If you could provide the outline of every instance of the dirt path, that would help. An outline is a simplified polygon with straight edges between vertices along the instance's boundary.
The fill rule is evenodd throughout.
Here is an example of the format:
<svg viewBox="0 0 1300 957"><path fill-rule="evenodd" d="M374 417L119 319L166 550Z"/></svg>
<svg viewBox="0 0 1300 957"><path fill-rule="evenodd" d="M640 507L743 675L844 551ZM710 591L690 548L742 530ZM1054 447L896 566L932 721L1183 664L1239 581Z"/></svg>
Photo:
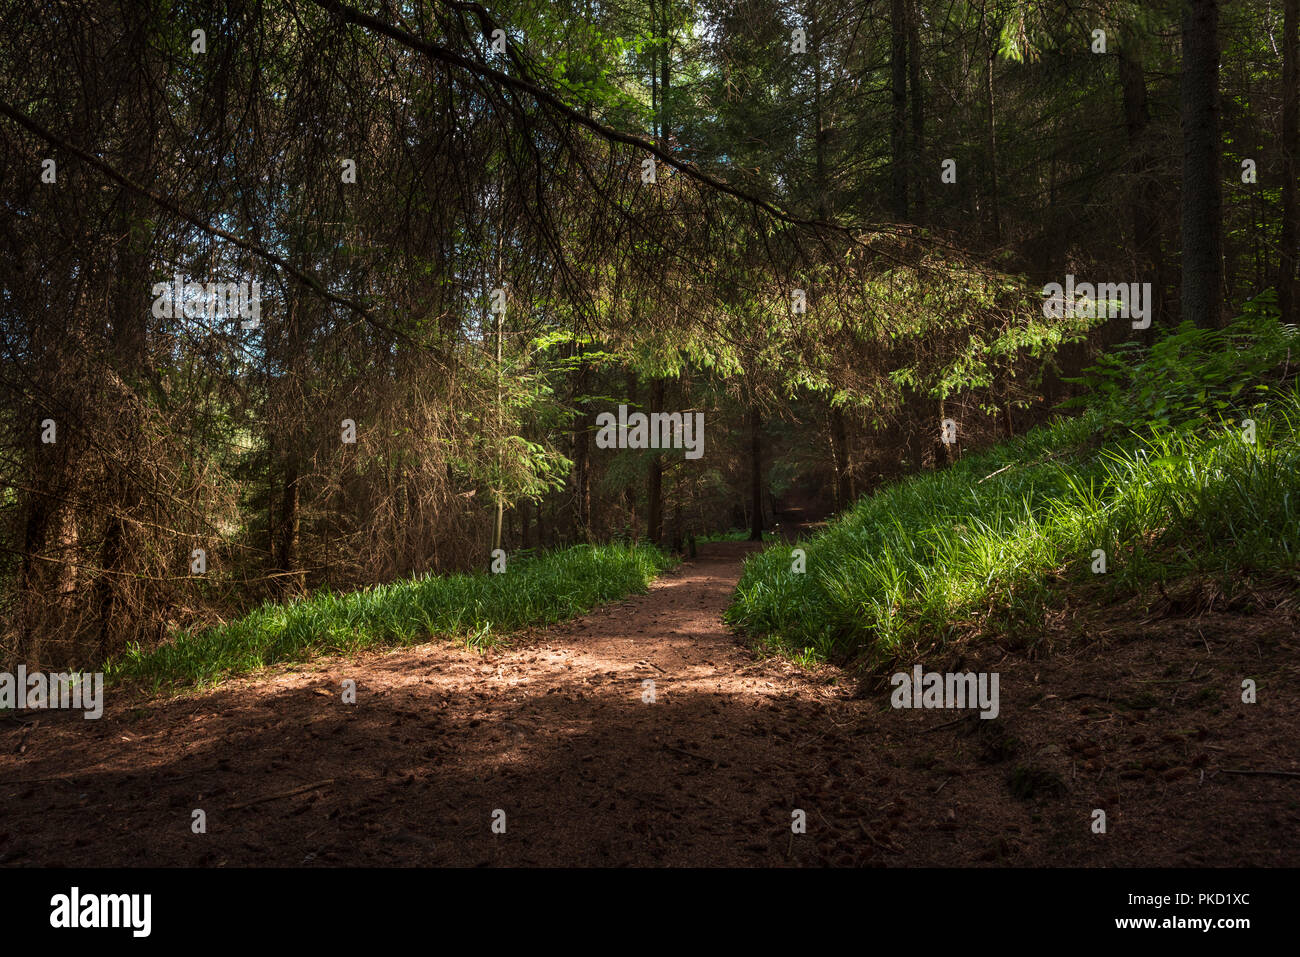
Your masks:
<svg viewBox="0 0 1300 957"><path fill-rule="evenodd" d="M1216 773L1224 767L1298 770L1295 621L1287 615L1200 615L1191 631L1183 619L1099 632L1084 653L1037 662L993 648L987 661L960 667L1001 671L1001 719L952 721L953 712L892 711L886 687L855 698L853 684L832 667L809 674L782 660L757 660L720 623L748 544L713 544L641 595L481 655L436 642L404 650L319 661L225 684L219 691L169 700L123 702L110 691L103 720L43 713L39 725L0 724L0 863L8 865L535 865L1300 864L1300 780ZM1234 702L1242 673L1260 681L1258 705ZM1093 808L1108 810L1108 835L1090 833ZM348 677L357 681L357 704L343 705L339 688ZM191 833L192 810L206 811L207 834ZM792 810L806 812L807 834L791 834ZM491 831L496 809L505 811L506 833Z"/></svg>

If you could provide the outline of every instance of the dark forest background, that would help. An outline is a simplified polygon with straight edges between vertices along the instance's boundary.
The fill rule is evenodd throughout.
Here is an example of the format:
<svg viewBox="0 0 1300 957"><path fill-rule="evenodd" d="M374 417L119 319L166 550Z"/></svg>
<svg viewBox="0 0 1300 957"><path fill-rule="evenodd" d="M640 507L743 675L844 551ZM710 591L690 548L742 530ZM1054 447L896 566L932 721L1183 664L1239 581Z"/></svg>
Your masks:
<svg viewBox="0 0 1300 957"><path fill-rule="evenodd" d="M789 505L830 513L900 474L944 467L969 450L1021 434L1079 391L1071 381L1103 351L1150 344L1183 321L1215 329L1247 310L1296 323L1297 1L831 0L768 2L550 0L540 3L133 2L2 2L0 38L0 646L4 660L85 664L271 599L485 566L490 554L628 538L682 549L691 536L743 527L758 535ZM596 449L595 416L618 407L705 414L705 456ZM1150 330L1121 319L1045 319L1041 287L1070 275L1092 282L1151 282L1155 301ZM153 287L178 275L191 282L259 282L261 319L155 316ZM957 443L940 442L942 420L957 423ZM205 574L190 573L195 549L206 554Z"/></svg>

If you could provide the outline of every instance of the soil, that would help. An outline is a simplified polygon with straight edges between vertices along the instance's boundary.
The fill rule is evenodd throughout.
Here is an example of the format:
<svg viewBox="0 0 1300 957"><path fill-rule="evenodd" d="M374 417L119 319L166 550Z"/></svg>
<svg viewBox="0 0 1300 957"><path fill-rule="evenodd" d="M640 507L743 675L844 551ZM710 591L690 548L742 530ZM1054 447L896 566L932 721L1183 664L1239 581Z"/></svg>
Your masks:
<svg viewBox="0 0 1300 957"><path fill-rule="evenodd" d="M108 688L103 719L88 722L77 713L32 712L0 724L0 861L9 866L706 865L775 866L1047 865L1300 865L1300 762L1295 603L1152 614L1127 608L1066 614L1048 627L1077 637L1048 656L984 643L959 668L1000 673L1000 716L986 721L973 712L892 709L887 682L860 683L836 667L803 670L782 658L761 658L721 622L749 543L714 543L636 596L482 653L441 642L279 668L208 691L161 698ZM1257 681L1258 703L1241 702L1242 679ZM193 810L205 811L207 833L191 833ZM341 700L344 679L356 681L356 704ZM791 832L796 809L806 816L806 833ZM1106 834L1092 831L1097 809L1106 813ZM497 810L504 812L505 833L492 830Z"/></svg>

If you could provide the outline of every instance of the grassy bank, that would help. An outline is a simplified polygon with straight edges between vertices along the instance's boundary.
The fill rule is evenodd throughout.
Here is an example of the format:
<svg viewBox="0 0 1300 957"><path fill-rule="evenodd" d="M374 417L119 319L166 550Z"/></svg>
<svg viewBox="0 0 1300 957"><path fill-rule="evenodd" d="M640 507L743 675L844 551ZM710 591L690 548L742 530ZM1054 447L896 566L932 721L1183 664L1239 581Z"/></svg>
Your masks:
<svg viewBox="0 0 1300 957"><path fill-rule="evenodd" d="M790 549L776 547L748 560L728 621L796 659L884 662L921 646L978 633L1031 637L1042 628L1043 614L1069 590L1087 590L1087 599L1102 603L1192 574L1205 574L1230 593L1248 576L1294 578L1300 547L1300 394L1292 386L1260 385L1260 369L1246 369L1249 389L1229 375L1206 395L1205 378L1193 375L1145 405L1159 414L1134 417L1132 389L1150 390L1149 357L1131 365L1108 403L1097 401L1082 418L1060 420L980 454L966 456L950 469L912 477L860 500L825 531L797 545L806 550L806 573L794 573ZM1203 345L1221 361L1223 343L1207 339ZM1254 442L1242 422L1248 417L1255 422ZM1099 551L1105 551L1105 572L1100 574Z"/></svg>
<svg viewBox="0 0 1300 957"><path fill-rule="evenodd" d="M109 682L138 680L157 686L208 683L280 662L305 661L316 656L416 643L442 636L481 646L523 627L549 624L581 614L598 604L641 592L672 560L648 545L585 545L532 556L511 558L503 574L480 573L421 577L347 593L320 592L296 603L264 605L239 620L202 631L177 633L172 641L147 651L136 648L105 666Z"/></svg>

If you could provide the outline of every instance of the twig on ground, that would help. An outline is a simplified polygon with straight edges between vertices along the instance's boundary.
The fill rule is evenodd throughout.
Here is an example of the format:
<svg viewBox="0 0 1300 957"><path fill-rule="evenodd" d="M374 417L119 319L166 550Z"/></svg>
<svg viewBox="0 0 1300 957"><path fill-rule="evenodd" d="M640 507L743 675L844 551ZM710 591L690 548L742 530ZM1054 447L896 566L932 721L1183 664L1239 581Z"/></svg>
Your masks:
<svg viewBox="0 0 1300 957"><path fill-rule="evenodd" d="M665 749L671 751L703 761L712 765L716 765L717 761L712 758L669 745L662 745Z"/></svg>
<svg viewBox="0 0 1300 957"><path fill-rule="evenodd" d="M963 716L935 726L924 729L921 733L927 733L943 729L959 723L967 719L964 714Z"/></svg>
<svg viewBox="0 0 1300 957"><path fill-rule="evenodd" d="M1273 776L1293 778L1300 778L1300 772L1266 769L1261 770L1245 769L1218 769L1222 773L1240 775L1267 776Z"/></svg>
<svg viewBox="0 0 1300 957"><path fill-rule="evenodd" d="M311 784L301 786L291 790L263 796L244 802L229 806L226 811L233 811L249 807L258 804L290 797L332 784L336 780L331 778Z"/></svg>

